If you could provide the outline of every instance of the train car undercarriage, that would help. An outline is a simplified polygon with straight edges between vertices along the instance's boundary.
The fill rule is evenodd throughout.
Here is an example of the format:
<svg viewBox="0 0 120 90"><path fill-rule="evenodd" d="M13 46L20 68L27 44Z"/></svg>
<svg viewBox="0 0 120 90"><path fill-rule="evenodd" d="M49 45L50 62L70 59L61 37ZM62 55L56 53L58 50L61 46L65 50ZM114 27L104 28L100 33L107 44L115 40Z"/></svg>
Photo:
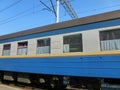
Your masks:
<svg viewBox="0 0 120 90"><path fill-rule="evenodd" d="M116 79L95 78L85 77L78 77L68 76L64 76L48 75L36 74L24 73L8 72L1 71L0 74L0 78L1 82L2 82L6 81L11 82L15 84L19 83L33 86L34 87L43 87L51 89L62 89L62 90L66 88L66 87L69 88L78 88L82 89L95 90L120 90L120 80Z"/></svg>

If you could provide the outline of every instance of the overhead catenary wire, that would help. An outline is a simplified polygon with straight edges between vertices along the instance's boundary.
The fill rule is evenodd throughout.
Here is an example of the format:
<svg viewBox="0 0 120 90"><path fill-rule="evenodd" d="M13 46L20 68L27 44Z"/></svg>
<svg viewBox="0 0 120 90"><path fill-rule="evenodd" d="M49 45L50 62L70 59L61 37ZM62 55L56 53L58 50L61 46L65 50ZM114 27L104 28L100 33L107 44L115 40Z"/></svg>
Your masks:
<svg viewBox="0 0 120 90"><path fill-rule="evenodd" d="M53 4L52 0L50 0L53 10L53 11L56 17L56 11Z"/></svg>
<svg viewBox="0 0 120 90"><path fill-rule="evenodd" d="M69 1L70 0L60 0L60 1L62 5L70 16L71 16L72 19L74 19L78 18L76 11L75 11Z"/></svg>
<svg viewBox="0 0 120 90"><path fill-rule="evenodd" d="M39 0L48 10L53 12L54 14L54 11L43 2L40 0Z"/></svg>
<svg viewBox="0 0 120 90"><path fill-rule="evenodd" d="M31 8L25 10L13 16L12 16L0 21L0 22L4 22L13 18L15 18L28 12L33 11L31 10L35 7L31 7ZM37 7L41 6L39 5L35 6Z"/></svg>
<svg viewBox="0 0 120 90"><path fill-rule="evenodd" d="M14 16L8 18L1 21L0 21L1 22L0 25L2 25L13 21L23 17L19 15L23 15L24 18L25 16L29 16L30 14L33 14L33 13L30 13L26 15L23 15L24 14L30 10L31 11L31 8L28 9ZM82 13L83 14L83 13L86 13L88 11L90 12L90 11L96 11L96 10L105 9L107 8L117 7L117 6L120 6L120 4L116 4L116 5L110 5L110 6L102 7L103 8L89 9L89 10L85 10L78 13L78 14L81 14ZM65 17L65 15L63 16L59 17L62 18ZM43 10L40 10L40 11L43 11ZM38 5L39 6L39 5ZM18 17L19 16L19 17Z"/></svg>
<svg viewBox="0 0 120 90"><path fill-rule="evenodd" d="M0 9L0 13L3 12L8 9L16 5L22 1L23 0L17 0L17 1L13 3L2 9Z"/></svg>
<svg viewBox="0 0 120 90"><path fill-rule="evenodd" d="M37 4L36 6L29 8L21 12L17 13L17 14L7 18L0 21L0 22L4 22L10 19L16 18L17 17L26 13L33 10L35 8L40 7L40 4ZM46 2L50 1L48 0L44 1Z"/></svg>
<svg viewBox="0 0 120 90"><path fill-rule="evenodd" d="M100 10L110 8L116 7L120 6L120 4L115 4L117 5L113 5L102 7L94 9L89 9L82 11L78 12L78 14L83 13L87 13L88 12Z"/></svg>
<svg viewBox="0 0 120 90"><path fill-rule="evenodd" d="M23 16L18 16L8 20L4 22L0 23L0 25L6 24L10 22L14 21L21 18L32 15L34 14L32 10L31 11L31 12L21 15ZM42 9L37 11L34 13L39 13L44 10L42 10Z"/></svg>
<svg viewBox="0 0 120 90"><path fill-rule="evenodd" d="M31 11L32 11L32 9L39 7L41 6L39 4L35 6L27 9L17 14L12 16L0 21L0 25L5 24L5 22L13 21L10 19L12 19L17 18L22 16L19 15L22 15ZM43 11L45 9L42 9L38 11ZM47 1L49 0L45 1L45 2L49 2ZM54 4L54 6L55 6L55 5ZM32 13L31 12L31 14L32 14ZM16 20L17 19L15 19L15 20Z"/></svg>

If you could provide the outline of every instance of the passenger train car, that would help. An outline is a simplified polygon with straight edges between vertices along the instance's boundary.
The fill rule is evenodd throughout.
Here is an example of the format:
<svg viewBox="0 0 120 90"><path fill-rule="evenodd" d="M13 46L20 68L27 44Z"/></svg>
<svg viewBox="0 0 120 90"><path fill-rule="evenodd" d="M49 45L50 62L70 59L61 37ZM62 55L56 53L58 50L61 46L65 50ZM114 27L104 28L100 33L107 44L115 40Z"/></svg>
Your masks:
<svg viewBox="0 0 120 90"><path fill-rule="evenodd" d="M7 80L15 82L19 82L30 83L34 84L35 83L39 85L44 84L52 88L56 88L61 87L65 88L66 86L86 88L92 88L92 90L99 90L106 86L115 85L118 89L120 82L120 27L120 9L115 11L109 12L101 14L90 16L72 20L40 27L14 33L0 36L0 74L1 80Z"/></svg>

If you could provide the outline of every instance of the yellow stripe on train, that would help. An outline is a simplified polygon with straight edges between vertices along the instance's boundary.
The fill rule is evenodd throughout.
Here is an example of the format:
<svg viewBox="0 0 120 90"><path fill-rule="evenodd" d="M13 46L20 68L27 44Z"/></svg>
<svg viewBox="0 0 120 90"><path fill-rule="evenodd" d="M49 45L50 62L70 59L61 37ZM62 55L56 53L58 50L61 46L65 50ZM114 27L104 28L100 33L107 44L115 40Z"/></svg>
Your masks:
<svg viewBox="0 0 120 90"><path fill-rule="evenodd" d="M69 53L55 54L43 54L29 55L23 55L9 56L0 56L0 58L43 58L56 57L67 57L80 56L101 56L114 55L120 55L120 50L115 51L117 50L113 51L108 51L94 52L83 52Z"/></svg>

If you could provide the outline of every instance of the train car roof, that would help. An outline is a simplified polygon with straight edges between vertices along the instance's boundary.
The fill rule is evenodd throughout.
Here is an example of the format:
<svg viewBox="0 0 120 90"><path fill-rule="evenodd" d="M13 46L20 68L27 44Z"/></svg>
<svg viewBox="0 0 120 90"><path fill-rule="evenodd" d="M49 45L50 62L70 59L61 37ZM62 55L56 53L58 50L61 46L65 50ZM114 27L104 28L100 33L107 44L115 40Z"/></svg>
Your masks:
<svg viewBox="0 0 120 90"><path fill-rule="evenodd" d="M62 22L55 24L48 25L35 28L34 28L27 30L14 33L1 36L0 35L0 40L4 40L5 39L17 37L22 36L33 34L37 33L50 31L59 29L64 28L71 27L79 25L83 25L93 23L104 21L111 20L115 19L120 18L120 10L116 10L116 11L109 12L95 15L85 17L81 18L68 21Z"/></svg>

